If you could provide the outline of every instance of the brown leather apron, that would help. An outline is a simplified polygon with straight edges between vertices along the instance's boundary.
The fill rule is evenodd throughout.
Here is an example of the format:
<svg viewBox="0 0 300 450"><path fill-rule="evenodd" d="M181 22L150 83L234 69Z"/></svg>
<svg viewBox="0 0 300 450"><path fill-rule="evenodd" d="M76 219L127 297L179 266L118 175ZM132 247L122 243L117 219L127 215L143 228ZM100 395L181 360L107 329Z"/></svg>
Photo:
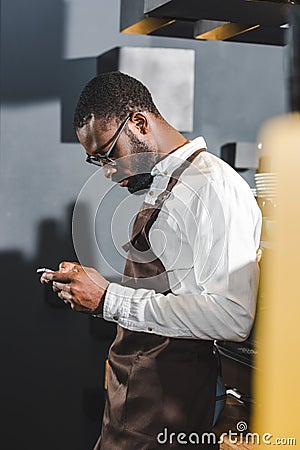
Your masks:
<svg viewBox="0 0 300 450"><path fill-rule="evenodd" d="M150 327L147 332L134 332L118 326L116 338L109 351L108 391L102 426L102 432L94 450L149 450L161 448L179 449L184 448L199 448L197 445L179 444L174 435L170 439L170 434L197 433L201 439L201 433L210 432L214 413L217 363L213 350L213 342L204 340L171 338L153 334ZM153 289L157 292L167 294L170 290L167 273L163 264L152 251L149 239L149 232L159 213L163 203L167 199L181 174L204 148L196 152L174 171L169 181L166 191L159 195L154 206L144 203L134 223L131 241L126 245L127 257L124 273L123 284L130 287ZM200 448L210 449L215 447L204 444ZM159 442L156 438L161 433Z"/></svg>

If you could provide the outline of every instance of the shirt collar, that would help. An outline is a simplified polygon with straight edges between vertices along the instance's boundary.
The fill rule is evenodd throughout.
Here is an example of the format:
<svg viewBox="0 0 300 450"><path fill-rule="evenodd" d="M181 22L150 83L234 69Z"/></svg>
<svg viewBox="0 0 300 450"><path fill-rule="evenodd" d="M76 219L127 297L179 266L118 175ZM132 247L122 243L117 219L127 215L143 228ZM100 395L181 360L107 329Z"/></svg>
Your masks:
<svg viewBox="0 0 300 450"><path fill-rule="evenodd" d="M197 150L203 148L207 148L206 142L203 137L199 137L184 145L168 155L156 164L151 171L151 175L154 177L158 175L165 175L170 174L185 160L190 156Z"/></svg>

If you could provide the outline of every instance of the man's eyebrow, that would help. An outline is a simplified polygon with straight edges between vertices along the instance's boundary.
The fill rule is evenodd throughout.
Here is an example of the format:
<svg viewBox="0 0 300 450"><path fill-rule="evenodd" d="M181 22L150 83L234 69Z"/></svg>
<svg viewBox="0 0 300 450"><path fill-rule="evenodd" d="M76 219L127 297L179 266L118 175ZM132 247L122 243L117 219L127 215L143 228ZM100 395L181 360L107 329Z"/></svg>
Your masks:
<svg viewBox="0 0 300 450"><path fill-rule="evenodd" d="M104 145L100 146L96 149L96 153L101 153L101 150L106 148L108 145L112 143L116 136L118 132L118 129L116 133L114 133L114 134Z"/></svg>

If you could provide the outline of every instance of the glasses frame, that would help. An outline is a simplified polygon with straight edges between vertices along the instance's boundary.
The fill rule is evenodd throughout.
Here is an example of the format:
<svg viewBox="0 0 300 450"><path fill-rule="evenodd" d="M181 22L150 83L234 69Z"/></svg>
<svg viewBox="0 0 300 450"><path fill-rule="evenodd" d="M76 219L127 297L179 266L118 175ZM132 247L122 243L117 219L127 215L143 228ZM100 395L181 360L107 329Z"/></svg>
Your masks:
<svg viewBox="0 0 300 450"><path fill-rule="evenodd" d="M86 160L87 163L93 164L98 166L101 167L108 164L112 166L116 166L116 161L111 158L110 156L120 136L128 122L131 117L131 113L122 123L120 126L119 130L117 130L117 134L116 135L105 154L95 156L87 155ZM102 147L102 148L106 148L107 144Z"/></svg>

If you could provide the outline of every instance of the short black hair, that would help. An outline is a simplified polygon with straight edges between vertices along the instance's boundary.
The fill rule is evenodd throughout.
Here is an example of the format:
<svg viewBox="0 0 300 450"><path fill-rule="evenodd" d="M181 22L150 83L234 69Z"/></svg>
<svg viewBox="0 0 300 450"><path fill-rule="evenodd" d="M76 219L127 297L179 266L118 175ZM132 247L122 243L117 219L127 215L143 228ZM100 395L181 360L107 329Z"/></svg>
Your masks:
<svg viewBox="0 0 300 450"><path fill-rule="evenodd" d="M93 113L98 118L104 119L106 121L115 118L119 121L123 120L132 112L146 110L153 114L157 117L161 117L159 112L153 101L152 97L148 89L138 80L128 75L121 72L108 72L99 75L90 80L81 93L75 111L73 124L75 129L82 128L88 121Z"/></svg>

